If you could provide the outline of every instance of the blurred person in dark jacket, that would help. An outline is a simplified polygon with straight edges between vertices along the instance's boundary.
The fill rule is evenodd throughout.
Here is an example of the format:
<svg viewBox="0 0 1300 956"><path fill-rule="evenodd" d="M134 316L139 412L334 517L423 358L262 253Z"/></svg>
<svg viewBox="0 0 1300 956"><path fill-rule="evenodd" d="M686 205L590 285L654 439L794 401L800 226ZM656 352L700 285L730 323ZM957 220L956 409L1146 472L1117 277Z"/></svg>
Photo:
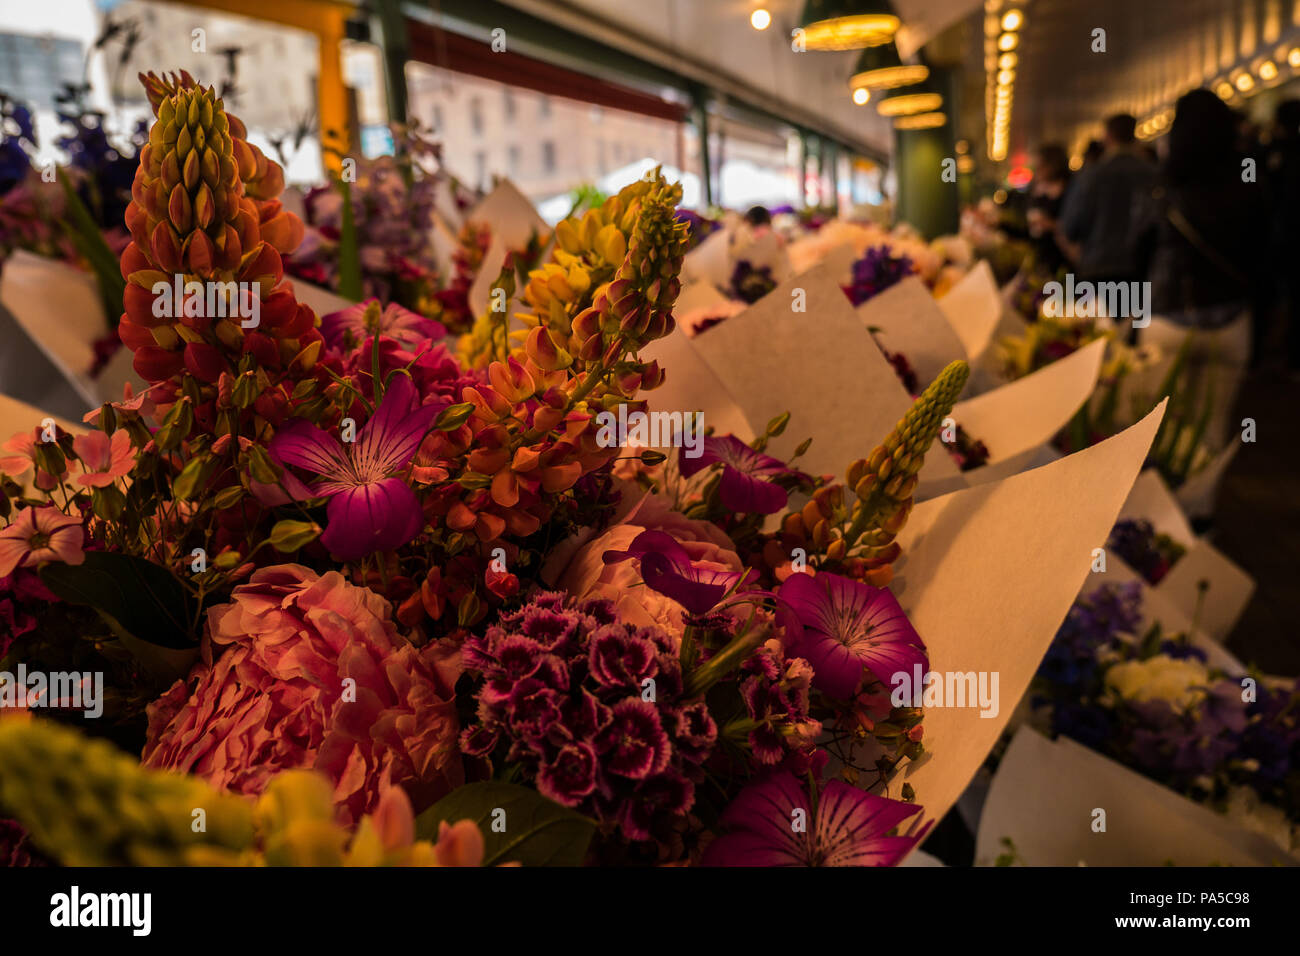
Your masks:
<svg viewBox="0 0 1300 956"><path fill-rule="evenodd" d="M1300 269L1295 268L1300 259L1300 173L1300 100L1290 99L1279 103L1276 109L1274 135L1266 159L1266 170L1272 214L1271 242L1273 254L1272 269L1277 281L1276 290L1280 296L1284 315L1288 366L1293 374L1300 373Z"/></svg>
<svg viewBox="0 0 1300 956"><path fill-rule="evenodd" d="M1050 143L1039 146L1035 171L1027 213L1027 227L1034 249L1037 269L1053 276L1068 260L1064 250L1059 223L1071 175L1066 150L1060 144Z"/></svg>
<svg viewBox="0 0 1300 956"><path fill-rule="evenodd" d="M1130 115L1118 114L1105 121L1105 150L1101 158L1087 166L1076 179L1066 198L1061 225L1066 238L1081 246L1077 270L1081 279L1094 282L1139 280L1141 269L1137 254L1137 216L1156 181L1157 170L1141 153L1135 141L1136 120Z"/></svg>
<svg viewBox="0 0 1300 956"><path fill-rule="evenodd" d="M1269 227L1262 184L1244 181L1242 157L1238 149L1236 115L1218 96L1200 88L1184 95L1177 102L1159 182L1149 194L1138 244L1151 286L1152 321L1141 340L1175 352L1189 332L1196 331L1188 366L1196 376L1212 376L1216 408L1206 435L1214 446L1227 439L1229 413L1251 352L1251 307L1263 278Z"/></svg>
<svg viewBox="0 0 1300 956"><path fill-rule="evenodd" d="M1144 233L1140 241L1152 287L1152 311L1187 328L1221 329L1240 318L1250 305L1257 286L1263 278L1263 263L1269 228L1261 184L1245 181L1241 156L1236 147L1236 119L1231 109L1209 90L1193 90L1178 100L1158 185L1151 191L1144 217Z"/></svg>

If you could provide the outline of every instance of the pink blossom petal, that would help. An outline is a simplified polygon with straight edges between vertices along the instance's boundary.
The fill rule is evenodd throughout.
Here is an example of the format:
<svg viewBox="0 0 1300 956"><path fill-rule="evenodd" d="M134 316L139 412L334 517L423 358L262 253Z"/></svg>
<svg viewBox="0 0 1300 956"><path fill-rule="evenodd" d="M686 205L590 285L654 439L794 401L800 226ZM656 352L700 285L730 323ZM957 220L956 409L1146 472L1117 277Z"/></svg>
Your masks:
<svg viewBox="0 0 1300 956"><path fill-rule="evenodd" d="M327 509L327 527L320 540L330 551L343 560L355 560L377 551L388 551L408 543L419 531L424 521L417 495L399 478L390 478L336 494L330 500Z"/></svg>

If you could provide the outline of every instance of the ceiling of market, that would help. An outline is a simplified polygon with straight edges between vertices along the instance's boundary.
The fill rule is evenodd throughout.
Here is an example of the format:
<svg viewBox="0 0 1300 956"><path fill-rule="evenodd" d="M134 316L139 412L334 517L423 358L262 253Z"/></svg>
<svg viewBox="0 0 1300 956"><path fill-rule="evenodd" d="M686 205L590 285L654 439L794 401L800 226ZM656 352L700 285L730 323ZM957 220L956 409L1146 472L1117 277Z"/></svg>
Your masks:
<svg viewBox="0 0 1300 956"><path fill-rule="evenodd" d="M720 92L753 97L756 91L763 106L786 117L813 117L849 143L867 145L876 153L891 151L892 131L889 121L877 115L873 104L858 106L851 101L848 82L857 58L857 53L792 52L790 37L802 11L802 0L506 0L510 5L703 82ZM771 23L764 31L755 30L750 23L751 13L760 6L771 14Z"/></svg>
<svg viewBox="0 0 1300 956"><path fill-rule="evenodd" d="M1020 29L1008 158L1014 163L1040 142L1057 140L1076 152L1100 132L1100 120L1116 112L1130 112L1141 122L1152 120L1148 139L1166 131L1177 96L1195 87L1220 88L1225 81L1231 84L1231 106L1250 107L1255 96L1300 74L1300 52L1288 63L1288 54L1300 44L1300 0L1060 0L1029 0L1023 4L1000 0L1002 8L1023 7L1026 22ZM1104 30L1104 53L1099 48L1097 30Z"/></svg>
<svg viewBox="0 0 1300 956"><path fill-rule="evenodd" d="M1023 161L1036 143L1056 139L1077 152L1098 130L1101 117L1122 110L1154 123L1189 87L1233 83L1233 105L1242 105L1247 96L1300 74L1300 52L1288 66L1287 53L1300 42L1300 0L893 0L904 25L897 42L905 56L919 46L929 61L961 68L958 135L979 143L985 133L985 44L997 37L999 17L1012 7L1022 9L1007 160ZM877 154L891 153L893 136L889 121L877 115L873 103L858 107L850 99L848 84L858 53L794 53L790 48L790 32L798 23L805 0L504 0L508 5L706 85L723 95L752 101L791 121L803 121ZM750 16L760 6L771 14L771 24L762 32L751 27ZM1247 91L1234 88L1242 71L1251 74L1258 84ZM1093 50L1098 29L1105 31L1105 52ZM1275 62L1277 74L1259 76L1264 60Z"/></svg>

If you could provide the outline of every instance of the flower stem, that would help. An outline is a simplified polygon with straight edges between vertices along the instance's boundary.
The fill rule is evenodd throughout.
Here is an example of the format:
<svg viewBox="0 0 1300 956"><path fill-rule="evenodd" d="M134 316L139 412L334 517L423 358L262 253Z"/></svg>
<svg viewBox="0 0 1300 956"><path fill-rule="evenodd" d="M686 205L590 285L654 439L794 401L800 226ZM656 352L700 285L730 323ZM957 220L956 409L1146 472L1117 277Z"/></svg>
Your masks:
<svg viewBox="0 0 1300 956"><path fill-rule="evenodd" d="M761 625L749 630L743 631L706 663L692 672L688 677L685 684L685 693L687 697L695 697L703 694L711 687L742 664L756 648L762 645L768 639L769 631L768 625Z"/></svg>

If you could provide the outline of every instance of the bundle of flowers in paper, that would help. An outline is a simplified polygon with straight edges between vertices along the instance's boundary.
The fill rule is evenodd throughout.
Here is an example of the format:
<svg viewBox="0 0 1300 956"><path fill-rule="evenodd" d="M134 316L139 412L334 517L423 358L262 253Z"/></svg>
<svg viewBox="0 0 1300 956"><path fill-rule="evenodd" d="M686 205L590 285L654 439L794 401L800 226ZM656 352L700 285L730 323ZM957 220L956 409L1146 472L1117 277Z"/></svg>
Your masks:
<svg viewBox="0 0 1300 956"><path fill-rule="evenodd" d="M1021 727L1007 749L990 786L978 829L975 862L982 866L1248 866L1293 865L1297 863L1268 836L1213 811L1065 737L1052 741L1028 727Z"/></svg>
<svg viewBox="0 0 1300 956"><path fill-rule="evenodd" d="M121 349L104 307L99 285L93 275L60 261L17 250L5 262L0 277L0 303L13 316L24 337L9 344L9 348L20 350L35 348L56 369L87 407L121 398L123 385L141 386L143 380L130 369L130 351Z"/></svg>
<svg viewBox="0 0 1300 956"><path fill-rule="evenodd" d="M1098 564L1098 577L1118 573L1139 578L1206 635L1220 642L1226 640L1255 592L1255 582L1247 573L1203 538L1195 536L1180 506L1156 470L1146 468L1135 483L1107 543L1104 569Z"/></svg>
<svg viewBox="0 0 1300 956"><path fill-rule="evenodd" d="M1068 614L1031 684L1027 720L1055 737L1068 737L1219 813L1238 814L1247 806L1261 809L1247 816L1259 823L1272 818L1288 821L1280 844L1288 853L1300 848L1300 812L1291 783L1295 761L1300 757L1300 723L1294 714L1300 688L1295 679L1272 678L1247 669L1226 650L1196 630L1180 612L1139 580L1122 582L1116 577L1102 583L1090 580Z"/></svg>

